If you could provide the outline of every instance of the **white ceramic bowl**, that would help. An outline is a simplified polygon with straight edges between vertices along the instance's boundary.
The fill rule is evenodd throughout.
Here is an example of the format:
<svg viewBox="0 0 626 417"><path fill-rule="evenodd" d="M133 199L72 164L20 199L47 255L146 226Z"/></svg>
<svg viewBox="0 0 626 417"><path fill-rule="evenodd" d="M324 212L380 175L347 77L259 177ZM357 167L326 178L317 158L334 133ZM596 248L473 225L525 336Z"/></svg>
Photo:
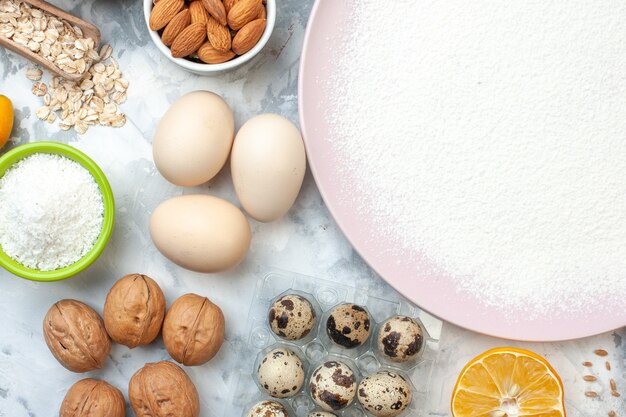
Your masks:
<svg viewBox="0 0 626 417"><path fill-rule="evenodd" d="M261 51L270 38L274 28L276 17L276 0L266 0L266 6L267 22L265 30L259 41L251 50L244 54L224 63L218 64L212 64L198 63L182 58L176 58L172 57L170 50L162 41L157 31L154 31L149 28L149 21L150 15L153 5L153 0L143 0L145 22L150 35L151 39L159 51L171 61L182 68L194 73L201 75L205 75L225 71L236 68L249 61Z"/></svg>

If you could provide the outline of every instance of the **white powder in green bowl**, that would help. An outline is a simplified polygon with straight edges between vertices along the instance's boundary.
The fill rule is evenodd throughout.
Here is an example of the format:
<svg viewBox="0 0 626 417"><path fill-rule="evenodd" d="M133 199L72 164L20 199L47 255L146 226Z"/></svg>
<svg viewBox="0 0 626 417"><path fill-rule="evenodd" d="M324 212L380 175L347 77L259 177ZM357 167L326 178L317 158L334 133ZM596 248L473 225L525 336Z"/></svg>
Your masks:
<svg viewBox="0 0 626 417"><path fill-rule="evenodd" d="M41 153L36 153L18 162L0 179L0 245L6 254L16 261L29 268L42 271L49 271L69 266L82 258L93 246L97 240L102 228L104 216L104 205L102 195L96 182L90 173L78 163L63 156Z"/></svg>

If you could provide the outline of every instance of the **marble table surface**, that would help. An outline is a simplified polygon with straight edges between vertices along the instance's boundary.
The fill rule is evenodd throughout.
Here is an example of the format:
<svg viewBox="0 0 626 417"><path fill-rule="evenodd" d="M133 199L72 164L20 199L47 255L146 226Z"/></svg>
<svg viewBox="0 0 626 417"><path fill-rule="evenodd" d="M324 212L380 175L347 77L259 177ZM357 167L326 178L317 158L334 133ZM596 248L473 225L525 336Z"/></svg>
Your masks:
<svg viewBox="0 0 626 417"><path fill-rule="evenodd" d="M240 266L229 272L210 275L193 273L175 266L159 254L151 243L147 228L149 216L158 203L172 196L191 193L210 193L236 202L227 168L210 184L193 189L185 189L168 184L155 170L151 154L151 140L159 118L171 103L183 93L198 89L212 90L224 96L234 109L238 127L251 116L263 112L278 112L297 122L297 81L300 51L312 0L279 0L277 27L262 56L243 68L220 76L200 77L185 72L167 61L150 42L145 26L140 2L117 0L54 0L56 4L101 26L104 41L110 43L126 77L130 82L129 99L122 107L129 121L122 129L94 128L82 137L39 121L34 114L40 99L30 94L31 84L24 76L28 62L0 48L0 92L13 100L16 110L16 122L12 147L29 141L52 140L68 143L86 152L103 168L113 187L117 205L117 221L111 241L103 255L91 268L70 280L57 283L33 283L0 271L0 413L2 417L55 417L67 387L84 376L65 371L50 354L43 340L41 327L43 316L52 303L62 298L82 299L100 312L107 292L115 280L128 273L139 272L152 276L162 284L168 303L185 292L196 292L207 296L222 307L228 322L226 348L208 365L187 369L202 395L202 417L233 417L228 397L238 359L228 347L245 337L246 314L257 280L274 267L340 282L382 294L394 291L373 273L346 240L328 212L311 176L307 174L301 194L287 217L271 224L252 223L254 238L249 256ZM508 345L530 348L549 359L564 379L569 416L605 417L611 409L626 417L625 399L612 397L608 389L609 378L614 378L626 397L626 330L622 329L582 340L558 343L522 343L499 340L467 331L446 323L443 327L439 356L429 384L432 393L415 414L422 416L447 416L451 388L458 372L467 360L490 347ZM125 391L128 378L146 362L168 358L161 341L147 347L130 350L123 346L114 346L104 370L87 375L104 378ZM582 381L582 361L593 361L599 382L591 384ZM604 361L592 354L597 347L607 349L613 367L610 373L603 368ZM597 399L584 398L585 389L593 389L601 394Z"/></svg>

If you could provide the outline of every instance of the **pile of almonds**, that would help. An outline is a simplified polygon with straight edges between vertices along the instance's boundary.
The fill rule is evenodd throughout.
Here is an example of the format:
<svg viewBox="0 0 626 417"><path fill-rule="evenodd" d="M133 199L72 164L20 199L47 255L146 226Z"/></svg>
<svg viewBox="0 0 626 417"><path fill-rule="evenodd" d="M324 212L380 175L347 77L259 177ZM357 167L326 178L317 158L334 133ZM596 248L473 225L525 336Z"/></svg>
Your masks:
<svg viewBox="0 0 626 417"><path fill-rule="evenodd" d="M150 29L160 32L163 43L170 48L172 56L176 58L183 58L198 59L204 63L215 64L226 62L249 51L258 43L266 28L266 9L265 0L189 0L155 0L155 4L152 10L149 21Z"/></svg>

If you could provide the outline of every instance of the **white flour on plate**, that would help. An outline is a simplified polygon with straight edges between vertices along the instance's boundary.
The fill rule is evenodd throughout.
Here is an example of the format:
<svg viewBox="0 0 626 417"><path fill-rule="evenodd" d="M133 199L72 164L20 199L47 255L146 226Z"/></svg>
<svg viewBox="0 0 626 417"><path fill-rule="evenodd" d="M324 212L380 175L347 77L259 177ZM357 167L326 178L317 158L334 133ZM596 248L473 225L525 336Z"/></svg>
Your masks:
<svg viewBox="0 0 626 417"><path fill-rule="evenodd" d="M333 146L346 177L356 180L360 214L373 219L373 234L395 241L398 262L421 253L453 277L460 291L469 292L488 305L537 315L592 311L609 301L626 305L626 63L626 3L604 0L537 0L510 2L491 0L456 0L423 2L355 0L353 20L346 24L343 41L331 46L336 57L334 74L325 86L334 104L325 110L332 127Z"/></svg>

